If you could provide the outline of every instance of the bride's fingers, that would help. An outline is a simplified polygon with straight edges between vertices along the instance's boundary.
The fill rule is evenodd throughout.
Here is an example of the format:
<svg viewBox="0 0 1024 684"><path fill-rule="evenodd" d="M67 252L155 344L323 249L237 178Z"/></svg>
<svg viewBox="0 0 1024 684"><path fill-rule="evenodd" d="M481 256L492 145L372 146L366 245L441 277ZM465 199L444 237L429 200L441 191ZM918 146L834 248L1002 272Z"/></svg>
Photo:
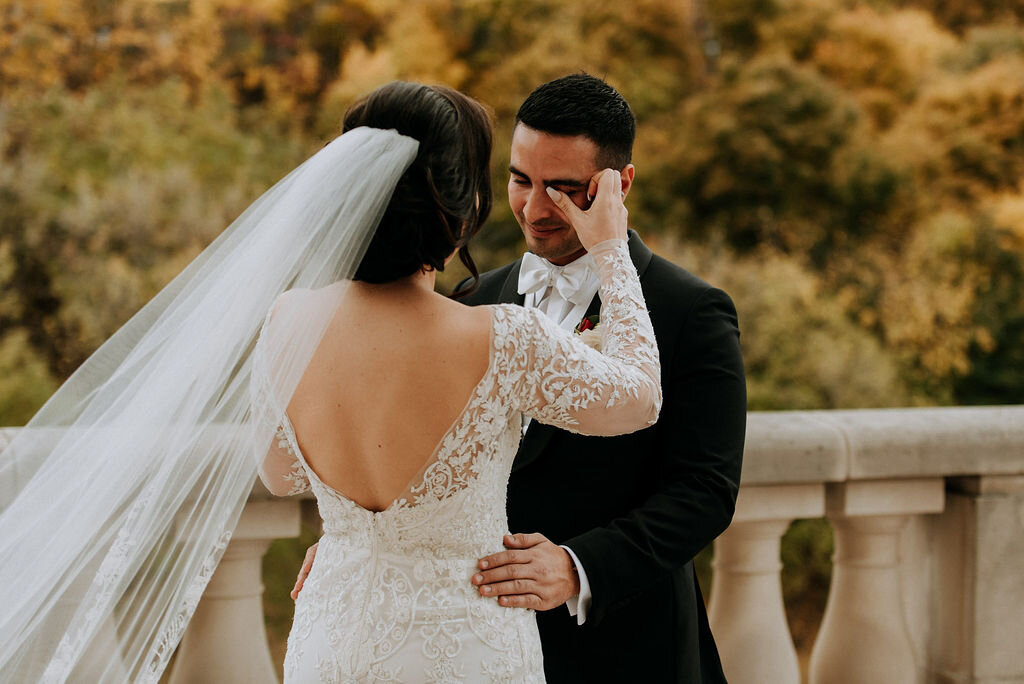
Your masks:
<svg viewBox="0 0 1024 684"><path fill-rule="evenodd" d="M595 198L596 198L598 189L598 182L596 177L592 177L588 183L587 195L588 201L588 210L592 203Z"/></svg>
<svg viewBox="0 0 1024 684"><path fill-rule="evenodd" d="M612 169L606 169L591 178L588 187L588 195L592 188L597 186L592 202L586 211L582 210L564 194L550 187L546 188L548 194L552 201L564 214L585 249L609 239L625 239L628 212L622 202L622 178L620 172Z"/></svg>
<svg viewBox="0 0 1024 684"><path fill-rule="evenodd" d="M596 175L596 188L594 198L596 202L600 198L605 203L606 207L614 211L621 204L622 198L622 189L621 172L613 169L606 169Z"/></svg>
<svg viewBox="0 0 1024 684"><path fill-rule="evenodd" d="M552 187L548 186L546 192L553 202L567 217L572 225L576 225L579 218L583 216L583 211L564 194Z"/></svg>

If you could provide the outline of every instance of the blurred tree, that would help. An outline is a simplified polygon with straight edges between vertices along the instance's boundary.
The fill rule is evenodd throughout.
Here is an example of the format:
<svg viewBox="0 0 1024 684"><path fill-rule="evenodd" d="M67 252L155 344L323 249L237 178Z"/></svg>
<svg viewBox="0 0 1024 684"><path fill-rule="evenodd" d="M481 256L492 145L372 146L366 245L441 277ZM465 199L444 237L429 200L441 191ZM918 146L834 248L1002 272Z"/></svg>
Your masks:
<svg viewBox="0 0 1024 684"><path fill-rule="evenodd" d="M799 259L766 247L737 258L721 245L699 247L669 238L650 239L655 250L726 290L733 297L739 313L744 361L747 372L748 406L751 410L854 408L907 405L912 395L900 375L899 364L887 352L876 337L849 319L843 300L825 288L820 278L802 265Z"/></svg>
<svg viewBox="0 0 1024 684"><path fill-rule="evenodd" d="M127 0L100 2L87 2L0 0L0 91L7 95L13 87L37 93L57 85L78 93L115 74L134 84L153 84L172 76L196 86L209 77L209 66L220 47L218 27L211 19L212 4L192 2L153 2L149 0Z"/></svg>
<svg viewBox="0 0 1024 684"><path fill-rule="evenodd" d="M825 35L814 44L811 60L830 81L855 94L863 109L870 114L875 128L888 128L906 104L913 100L919 87L932 76L939 62L958 47L956 38L936 25L931 15L919 10L888 12L864 5L832 15Z"/></svg>
<svg viewBox="0 0 1024 684"><path fill-rule="evenodd" d="M922 8L935 16L938 21L958 31L963 31L972 26L999 23L1020 23L1024 18L1024 1L1020 0L897 0L898 4Z"/></svg>
<svg viewBox="0 0 1024 684"><path fill-rule="evenodd" d="M913 175L921 202L929 206L972 206L992 193L1015 190L1024 173L1024 57L1014 55L996 58L965 74L960 72L944 73L926 86L882 140L885 150L890 158Z"/></svg>
<svg viewBox="0 0 1024 684"><path fill-rule="evenodd" d="M896 192L900 178L865 142L860 112L854 101L811 68L797 64L784 55L773 54L727 69L716 87L687 99L677 116L660 118L650 133L661 153L650 154L649 162L653 167L639 200L638 216L656 225L660 220L670 226L685 226L688 233L699 239L720 232L731 246L744 252L766 244L784 251L806 253L820 261L829 250L843 247L877 228L873 217L884 214Z"/></svg>
<svg viewBox="0 0 1024 684"><path fill-rule="evenodd" d="M254 197L295 164L309 148L303 143L269 135L265 140L237 131L233 105L215 88L193 104L187 86L170 80L157 88L134 90L113 79L78 96L56 89L36 99L16 100L4 108L0 123L0 148L8 152L0 171L0 226L9 260L6 278L14 293L0 298L0 323L23 331L55 377L63 378L221 231Z"/></svg>
<svg viewBox="0 0 1024 684"><path fill-rule="evenodd" d="M973 318L979 333L971 342L968 351L968 371L954 379L953 398L959 404L1024 403L1024 261L1021 257L1024 252L1024 192L999 197L986 204L987 213L981 217L983 225L975 258L984 266L977 285Z"/></svg>

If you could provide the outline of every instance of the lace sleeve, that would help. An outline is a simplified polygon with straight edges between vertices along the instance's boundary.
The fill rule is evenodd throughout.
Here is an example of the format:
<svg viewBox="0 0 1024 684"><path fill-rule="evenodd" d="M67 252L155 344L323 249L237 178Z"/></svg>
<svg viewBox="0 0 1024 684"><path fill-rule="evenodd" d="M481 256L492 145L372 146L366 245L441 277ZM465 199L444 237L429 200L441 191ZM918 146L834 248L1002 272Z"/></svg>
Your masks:
<svg viewBox="0 0 1024 684"><path fill-rule="evenodd" d="M507 384L503 389L522 412L539 421L578 433L592 435L612 435L629 433L654 424L658 417L662 400L659 356L652 326L635 268L630 259L625 240L607 240L590 250L599 274L602 306L598 327L601 343L600 351L585 345L578 335L563 330L539 311L517 307L506 309L505 330L496 330L496 342L510 360Z"/></svg>
<svg viewBox="0 0 1024 684"><path fill-rule="evenodd" d="M301 493L310 488L308 477L295 452L289 433L290 426L285 425L284 407L280 407L273 390L270 370L267 366L265 341L261 335L254 350L251 385L251 400L254 428L259 435L273 434L265 453L257 453L260 460L259 477L270 492L279 496L289 496ZM269 325L270 317L269 313L263 327Z"/></svg>
<svg viewBox="0 0 1024 684"><path fill-rule="evenodd" d="M295 453L284 425L279 425L275 431L274 436L259 471L260 478L269 491L278 496L289 496L302 493L310 488L308 476Z"/></svg>

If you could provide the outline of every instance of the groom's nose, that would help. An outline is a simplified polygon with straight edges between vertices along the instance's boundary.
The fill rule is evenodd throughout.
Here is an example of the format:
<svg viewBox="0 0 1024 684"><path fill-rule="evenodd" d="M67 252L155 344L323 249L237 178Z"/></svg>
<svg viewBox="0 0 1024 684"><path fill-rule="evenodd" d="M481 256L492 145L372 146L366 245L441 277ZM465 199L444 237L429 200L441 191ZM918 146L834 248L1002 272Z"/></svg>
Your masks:
<svg viewBox="0 0 1024 684"><path fill-rule="evenodd" d="M552 219L561 222L562 218L560 212L547 193L544 185L531 187L527 200L523 208L523 214L527 221L532 224L541 224Z"/></svg>

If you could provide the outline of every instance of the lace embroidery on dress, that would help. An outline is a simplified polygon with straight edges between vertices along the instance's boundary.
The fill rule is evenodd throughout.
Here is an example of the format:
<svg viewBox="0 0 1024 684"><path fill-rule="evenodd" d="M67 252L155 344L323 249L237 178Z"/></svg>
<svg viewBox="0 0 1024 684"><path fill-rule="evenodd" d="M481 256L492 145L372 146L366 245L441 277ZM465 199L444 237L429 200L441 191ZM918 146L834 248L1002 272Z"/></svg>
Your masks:
<svg viewBox="0 0 1024 684"><path fill-rule="evenodd" d="M610 241L590 250L601 278L603 353L586 346L538 312L513 305L492 306L490 359L487 370L420 473L385 511L368 511L319 480L302 455L293 427L284 412L270 420L281 420L260 476L277 478L272 491L313 488L325 529L313 568L298 599L285 661L285 682L452 682L456 681L543 682L542 652L532 611L506 608L480 596L469 581L480 557L501 550L501 537L509 532L504 508L507 482L521 436L521 416L524 412L540 421L585 434L603 434L640 429L656 420L661 401L658 351L638 280L624 241Z"/></svg>
<svg viewBox="0 0 1024 684"><path fill-rule="evenodd" d="M522 412L534 419L574 432L586 434L622 434L656 422L660 410L661 398L659 355L652 325L644 303L641 286L624 241L609 240L589 250L600 278L602 351L590 348L564 331L539 311L518 309L515 315L500 321L499 338L508 348L504 354L511 362L507 373L500 374L504 382L503 393L517 398ZM627 395L632 401L623 403Z"/></svg>
<svg viewBox="0 0 1024 684"><path fill-rule="evenodd" d="M306 492L311 486L306 472L295 451L292 447L285 427L283 423L276 429L275 436L278 449L284 450L291 458L288 471L281 475L282 479L291 484L284 496L290 496Z"/></svg>

